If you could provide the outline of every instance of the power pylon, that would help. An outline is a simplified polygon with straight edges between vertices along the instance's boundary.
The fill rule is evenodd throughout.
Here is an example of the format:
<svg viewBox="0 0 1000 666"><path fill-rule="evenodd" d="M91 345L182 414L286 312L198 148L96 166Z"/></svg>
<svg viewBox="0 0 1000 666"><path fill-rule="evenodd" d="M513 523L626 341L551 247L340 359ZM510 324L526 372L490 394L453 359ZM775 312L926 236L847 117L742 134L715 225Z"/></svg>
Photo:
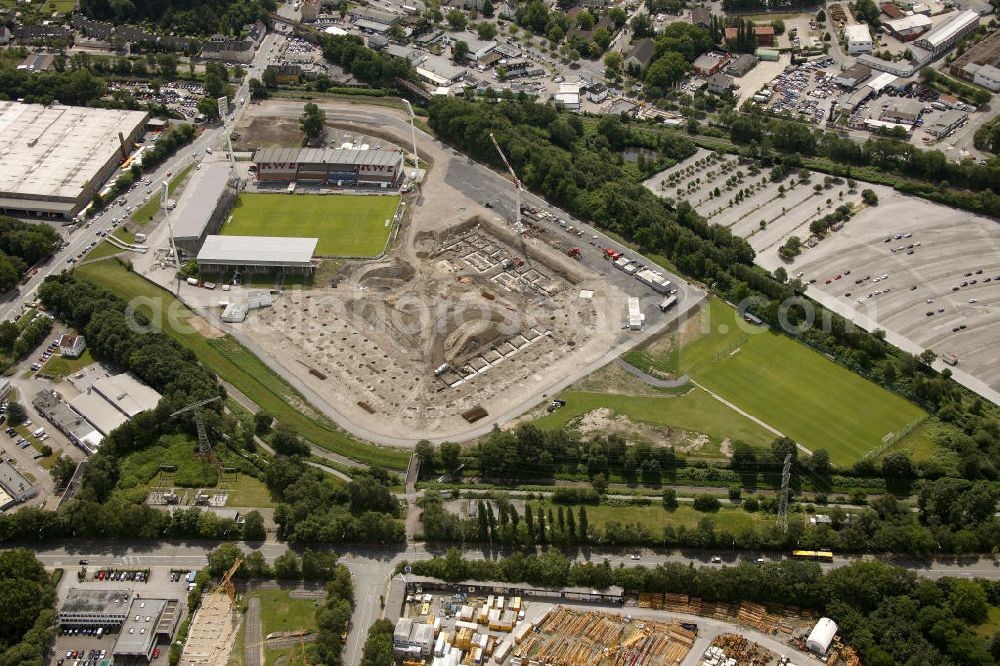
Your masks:
<svg viewBox="0 0 1000 666"><path fill-rule="evenodd" d="M171 414L171 417L177 416L181 414L193 411L197 432L199 447L199 454L207 458L211 455L212 451L211 445L208 439L201 408L206 405L221 399L221 395L194 403L183 408Z"/></svg>
<svg viewBox="0 0 1000 666"><path fill-rule="evenodd" d="M777 527L783 532L787 532L788 522L788 513L789 485L791 473L791 466L792 454L787 453L784 460L777 518Z"/></svg>

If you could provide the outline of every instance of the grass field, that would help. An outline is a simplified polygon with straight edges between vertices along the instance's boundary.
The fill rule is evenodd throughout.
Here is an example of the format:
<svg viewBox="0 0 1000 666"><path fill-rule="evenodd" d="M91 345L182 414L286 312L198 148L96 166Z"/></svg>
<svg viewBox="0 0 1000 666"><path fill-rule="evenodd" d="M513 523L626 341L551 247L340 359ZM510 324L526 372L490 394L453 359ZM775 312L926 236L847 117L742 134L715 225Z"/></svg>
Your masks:
<svg viewBox="0 0 1000 666"><path fill-rule="evenodd" d="M22 426L18 426L14 429L19 435L29 442L32 448L37 452L41 453L44 444L31 434L28 427ZM58 451L53 450L53 454L38 459L37 461L40 466L48 471L54 464L59 455Z"/></svg>
<svg viewBox="0 0 1000 666"><path fill-rule="evenodd" d="M702 519L708 517L715 525L716 529L729 531L735 533L758 524L765 516L759 512L749 513L740 508L723 508L716 512L698 512L690 505L682 504L672 511L665 510L655 499L649 506L637 506L619 507L603 505L587 505L586 510L589 525L602 529L610 522L642 524L657 534L662 534L663 528L669 525L676 527L696 528ZM549 503L543 503L546 513L550 507L555 514L559 508ZM578 514L578 506L573 509Z"/></svg>
<svg viewBox="0 0 1000 666"><path fill-rule="evenodd" d="M399 201L398 196L309 195L254 194L243 193L239 198L232 213L232 220L223 226L222 235L295 237L315 237L319 239L316 250L317 254L325 256L372 257L382 252L392 224L386 224L393 216Z"/></svg>
<svg viewBox="0 0 1000 666"><path fill-rule="evenodd" d="M632 420L698 433L705 433L716 447L726 437L743 441L751 446L766 448L774 438L773 434L716 400L700 389L694 389L682 396L666 397L631 396L615 394L566 391L559 395L568 404L560 409L535 421L537 427L545 429L560 428L573 418L603 407L607 408Z"/></svg>
<svg viewBox="0 0 1000 666"><path fill-rule="evenodd" d="M54 377L64 378L76 372L82 368L95 362L88 348L78 358L72 359L64 357L60 355L53 355L42 367L38 374Z"/></svg>
<svg viewBox="0 0 1000 666"><path fill-rule="evenodd" d="M171 294L126 269L116 261L111 260L80 266L75 271L77 276L89 280L128 301L142 296L158 306L159 311L153 320L170 321L173 316L179 327L167 326L163 331L192 351L201 362L281 422L296 430L299 434L312 443L363 462L398 470L406 469L410 457L406 451L363 444L339 431L334 424L321 415L296 391L255 356L230 336L209 339L187 325L187 321L197 315L175 300ZM138 307L147 315L152 315L149 304Z"/></svg>
<svg viewBox="0 0 1000 666"><path fill-rule="evenodd" d="M763 328L748 331L737 317L735 310L717 299L711 299L708 311L708 332L681 350L680 367L697 382L811 449L826 448L835 464L851 464L880 443L885 434L898 431L909 423L926 417L926 413L917 406L831 361L819 353L781 334Z"/></svg>
<svg viewBox="0 0 1000 666"><path fill-rule="evenodd" d="M106 240L102 240L99 244L90 251L86 256L86 260L93 260L102 258L124 252L122 249L112 244ZM118 240L130 243L135 242L135 234L120 227L112 233Z"/></svg>
<svg viewBox="0 0 1000 666"><path fill-rule="evenodd" d="M298 630L317 631L315 615L317 601L306 599L292 599L287 591L281 590L264 589L255 591L249 595L260 599L261 633L262 638L273 632ZM295 663L286 660L289 655L297 651L301 657L301 647L279 649L265 649L265 666L275 665L282 661L286 663Z"/></svg>

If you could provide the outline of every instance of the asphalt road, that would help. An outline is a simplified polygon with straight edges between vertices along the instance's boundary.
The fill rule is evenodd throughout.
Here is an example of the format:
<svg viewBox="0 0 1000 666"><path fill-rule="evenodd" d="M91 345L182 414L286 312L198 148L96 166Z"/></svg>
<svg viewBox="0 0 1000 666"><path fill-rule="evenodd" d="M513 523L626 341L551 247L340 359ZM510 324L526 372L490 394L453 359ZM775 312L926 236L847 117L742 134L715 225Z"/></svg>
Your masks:
<svg viewBox="0 0 1000 666"><path fill-rule="evenodd" d="M244 638L244 666L260 666L263 640L262 636L260 612L260 599L252 596L248 601L246 614L244 619L245 623Z"/></svg>

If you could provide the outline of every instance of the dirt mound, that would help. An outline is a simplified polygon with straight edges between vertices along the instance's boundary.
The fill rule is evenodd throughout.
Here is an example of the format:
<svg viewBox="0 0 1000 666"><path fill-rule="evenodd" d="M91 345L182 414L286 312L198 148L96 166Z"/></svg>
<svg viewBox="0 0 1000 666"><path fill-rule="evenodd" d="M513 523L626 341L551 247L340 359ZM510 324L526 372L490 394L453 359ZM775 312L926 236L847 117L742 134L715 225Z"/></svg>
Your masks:
<svg viewBox="0 0 1000 666"><path fill-rule="evenodd" d="M408 262L397 261L386 264L380 264L363 267L358 273L356 277L357 282L367 288L374 289L389 289L398 288L410 282L415 277L416 271Z"/></svg>
<svg viewBox="0 0 1000 666"><path fill-rule="evenodd" d="M701 449L710 441L707 435L679 430L668 427L633 421L625 415L615 414L610 408L599 408L586 413L567 423L567 427L573 427L582 435L594 433L606 434L615 433L631 438L649 442L655 446L671 446L684 453L693 453Z"/></svg>

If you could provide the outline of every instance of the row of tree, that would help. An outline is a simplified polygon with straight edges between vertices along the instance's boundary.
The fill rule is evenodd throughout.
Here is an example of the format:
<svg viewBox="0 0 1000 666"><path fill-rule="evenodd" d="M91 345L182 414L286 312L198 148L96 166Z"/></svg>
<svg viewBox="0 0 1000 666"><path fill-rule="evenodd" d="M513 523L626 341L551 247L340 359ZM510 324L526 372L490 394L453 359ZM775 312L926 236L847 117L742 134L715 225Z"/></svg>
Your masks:
<svg viewBox="0 0 1000 666"><path fill-rule="evenodd" d="M51 255L60 237L55 229L45 224L32 224L6 216L0 216L0 293L8 291L16 286L29 267Z"/></svg>
<svg viewBox="0 0 1000 666"><path fill-rule="evenodd" d="M210 35L217 32L224 34L238 36L245 25L257 21L268 23L268 13L275 11L277 6L274 0L199 0L195 2L188 0L81 0L80 11L89 18L121 24L128 23L141 23L153 25L170 32L193 35Z"/></svg>
<svg viewBox="0 0 1000 666"><path fill-rule="evenodd" d="M399 565L412 567L412 573L456 582L467 580L493 580L553 587L576 586L603 589L615 584L632 593L645 592L685 594L711 601L792 605L822 613L838 622L844 642L859 650L864 663L874 666L893 666L899 664L963 664L994 665L1000 657L1000 633L984 639L973 628L987 622L990 606L1000 603L1000 585L994 582L951 578L919 579L913 572L874 561L857 562L824 573L818 564L792 561L759 565L748 563L718 568L700 567L675 562L655 567L610 567L608 563L574 562L554 548L537 555L520 553L496 561L464 559L460 551L452 549L443 557Z"/></svg>

